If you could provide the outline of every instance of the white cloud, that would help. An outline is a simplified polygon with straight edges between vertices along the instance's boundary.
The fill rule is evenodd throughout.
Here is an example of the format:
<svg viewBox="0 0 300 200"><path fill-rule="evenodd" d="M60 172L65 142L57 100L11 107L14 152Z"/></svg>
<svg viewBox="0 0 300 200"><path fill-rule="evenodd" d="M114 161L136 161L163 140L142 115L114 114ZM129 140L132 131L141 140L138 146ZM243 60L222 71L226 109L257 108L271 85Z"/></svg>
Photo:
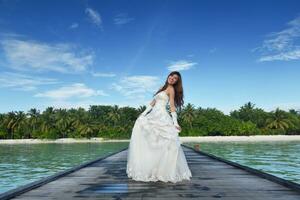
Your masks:
<svg viewBox="0 0 300 200"><path fill-rule="evenodd" d="M93 62L93 54L91 53L88 54L80 52L76 52L75 46L68 44L51 44L43 43L35 41L23 40L12 38L6 38L0 42L1 47L3 48L4 56L7 61L8 67L18 70L35 72L48 71L54 71L64 73L73 73L85 71Z"/></svg>
<svg viewBox="0 0 300 200"><path fill-rule="evenodd" d="M82 83L74 83L74 84L66 86L64 86L54 90L50 90L42 93L38 93L33 96L38 97L45 97L57 100L63 100L76 97L81 98L85 98L95 96L109 96L101 90L96 90L89 88Z"/></svg>
<svg viewBox="0 0 300 200"><path fill-rule="evenodd" d="M256 48L252 50L254 51L258 51L262 53L261 59L257 60L261 62L266 61L281 60L286 61L300 59L299 53L300 49L299 38L300 40L300 17L298 17L293 20L287 23L288 27L278 32L273 32L268 35L268 39L264 40L262 46Z"/></svg>
<svg viewBox="0 0 300 200"><path fill-rule="evenodd" d="M129 23L135 19L127 16L129 15L126 13L121 13L117 15L116 15L114 19L114 24L117 25L123 25Z"/></svg>
<svg viewBox="0 0 300 200"><path fill-rule="evenodd" d="M176 71L187 70L194 66L194 65L198 65L197 64L196 62L191 62L184 60L178 60L180 61L176 61L170 62L170 63L168 67L168 70L171 71Z"/></svg>
<svg viewBox="0 0 300 200"><path fill-rule="evenodd" d="M72 23L70 27L68 28L73 29L75 29L79 27L79 24L77 23Z"/></svg>
<svg viewBox="0 0 300 200"><path fill-rule="evenodd" d="M93 23L99 27L102 27L102 20L100 14L95 10L91 8L86 8L85 12Z"/></svg>
<svg viewBox="0 0 300 200"><path fill-rule="evenodd" d="M300 59L300 48L299 50L295 50L291 51L278 54L274 55L266 56L260 58L259 61L269 61L280 60L287 61L292 60L296 60Z"/></svg>
<svg viewBox="0 0 300 200"><path fill-rule="evenodd" d="M35 77L27 75L17 73L7 72L2 72L0 75L0 87L5 88L11 88L14 90L30 91L33 90L37 89L38 86L42 85L46 85L60 83L53 79L49 78Z"/></svg>
<svg viewBox="0 0 300 200"><path fill-rule="evenodd" d="M115 77L116 75L117 74L111 73L103 73L95 72L91 72L92 76L97 77Z"/></svg>
<svg viewBox="0 0 300 200"><path fill-rule="evenodd" d="M138 98L144 98L145 93L149 92L151 93L157 89L159 85L159 78L154 76L145 76L142 75L138 76L130 76L122 78L118 83L112 83L111 87L122 94L123 95L129 98L135 99Z"/></svg>

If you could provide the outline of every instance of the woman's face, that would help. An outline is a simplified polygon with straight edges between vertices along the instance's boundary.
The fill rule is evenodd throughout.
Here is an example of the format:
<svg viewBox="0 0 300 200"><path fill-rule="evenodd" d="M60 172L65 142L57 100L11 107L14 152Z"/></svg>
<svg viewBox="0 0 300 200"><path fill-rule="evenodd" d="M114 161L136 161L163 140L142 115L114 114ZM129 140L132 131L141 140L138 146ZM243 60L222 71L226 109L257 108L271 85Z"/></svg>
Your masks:
<svg viewBox="0 0 300 200"><path fill-rule="evenodd" d="M177 82L179 78L177 74L172 74L174 75L170 75L168 78L168 83L172 85L176 83Z"/></svg>

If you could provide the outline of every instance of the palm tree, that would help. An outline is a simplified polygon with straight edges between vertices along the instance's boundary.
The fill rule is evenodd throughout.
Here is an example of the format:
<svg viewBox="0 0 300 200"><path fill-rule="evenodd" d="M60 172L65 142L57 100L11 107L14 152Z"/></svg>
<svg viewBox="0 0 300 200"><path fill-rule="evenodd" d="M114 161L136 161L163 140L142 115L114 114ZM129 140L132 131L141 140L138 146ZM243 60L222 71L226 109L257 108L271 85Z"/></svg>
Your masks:
<svg viewBox="0 0 300 200"><path fill-rule="evenodd" d="M58 109L56 112L55 119L56 117L56 127L62 135L63 139L65 137L65 133L69 131L67 130L70 125L72 121L66 109Z"/></svg>
<svg viewBox="0 0 300 200"><path fill-rule="evenodd" d="M144 104L143 106L138 106L140 107L136 110L140 113L142 113L146 108L146 106Z"/></svg>
<svg viewBox="0 0 300 200"><path fill-rule="evenodd" d="M20 111L16 112L16 118L15 127L17 130L21 130L21 134L24 134L27 122L27 116L25 112L23 111Z"/></svg>
<svg viewBox="0 0 300 200"><path fill-rule="evenodd" d="M108 114L108 120L111 120L113 123L113 127L115 127L117 122L120 120L120 116L119 109L117 105L114 105Z"/></svg>
<svg viewBox="0 0 300 200"><path fill-rule="evenodd" d="M78 129L80 125L86 121L86 110L85 112L84 108L78 108L78 110L71 109L70 112L71 112L70 116L71 114L71 122L72 126L76 129L77 127Z"/></svg>
<svg viewBox="0 0 300 200"><path fill-rule="evenodd" d="M290 109L289 112L290 113L295 115L299 115L300 113L300 111L298 111L294 109Z"/></svg>
<svg viewBox="0 0 300 200"><path fill-rule="evenodd" d="M187 123L188 125L189 123L189 126L192 130L192 123L195 118L195 109L193 105L189 103L188 103L182 111L181 115L183 122Z"/></svg>
<svg viewBox="0 0 300 200"><path fill-rule="evenodd" d="M250 102L247 102L242 108L246 110L253 110L255 106L256 105Z"/></svg>
<svg viewBox="0 0 300 200"><path fill-rule="evenodd" d="M95 132L96 128L96 127L93 123L89 122L87 122L83 124L78 128L80 135L85 137L90 138L93 133Z"/></svg>
<svg viewBox="0 0 300 200"><path fill-rule="evenodd" d="M55 129L55 111L53 107L47 107L45 111L42 113L42 117L41 130L44 132L48 132L54 129Z"/></svg>
<svg viewBox="0 0 300 200"><path fill-rule="evenodd" d="M35 108L33 108L29 110L28 113L28 114L30 118L28 120L29 125L31 128L31 130L29 132L29 138L31 138L31 131L34 132L36 131L36 126L39 120L40 115L40 111Z"/></svg>
<svg viewBox="0 0 300 200"><path fill-rule="evenodd" d="M9 112L4 121L4 123L9 134L12 140L13 138L14 140L14 134L16 130L20 130L21 127L25 125L26 125L26 114L22 111L20 111L16 112L13 111Z"/></svg>
<svg viewBox="0 0 300 200"><path fill-rule="evenodd" d="M272 113L270 117L266 120L267 126L267 128L276 129L281 129L285 130L289 128L292 125L285 112L286 111L281 110L278 108L275 109L277 110L270 112Z"/></svg>
<svg viewBox="0 0 300 200"><path fill-rule="evenodd" d="M8 135L6 125L5 123L6 115L5 113L1 114L3 113L0 113L0 139L7 139L8 137Z"/></svg>
<svg viewBox="0 0 300 200"><path fill-rule="evenodd" d="M9 133L11 139L15 138L14 137L15 124L16 120L16 115L14 111L10 111L12 112L8 112L8 114L7 114L5 119L4 120L4 124L8 132L8 135Z"/></svg>
<svg viewBox="0 0 300 200"><path fill-rule="evenodd" d="M252 102L248 102L242 106L238 111L231 112L231 114L230 115L236 118L240 119L244 121L252 121L253 119L254 110L255 104L251 103Z"/></svg>

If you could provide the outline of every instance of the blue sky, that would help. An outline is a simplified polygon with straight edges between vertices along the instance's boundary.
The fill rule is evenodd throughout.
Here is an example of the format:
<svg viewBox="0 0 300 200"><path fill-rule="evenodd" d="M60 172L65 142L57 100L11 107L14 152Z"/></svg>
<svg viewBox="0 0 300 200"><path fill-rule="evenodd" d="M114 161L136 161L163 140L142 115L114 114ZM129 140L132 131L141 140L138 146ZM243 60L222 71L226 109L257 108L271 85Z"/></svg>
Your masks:
<svg viewBox="0 0 300 200"><path fill-rule="evenodd" d="M66 1L0 0L0 92L1 96L0 113L19 110L28 111L31 107L43 110L48 106L69 108L81 106L87 109L91 105L100 104L138 107L150 101L153 95L165 81L168 74L174 70L180 71L183 79L185 105L190 102L196 107L217 108L226 114L250 101L260 108L270 111L278 107L285 110L292 108L300 109L299 77L300 71L300 1L285 0L241 1L188 0L182 1L171 0L125 1L95 1Z"/></svg>

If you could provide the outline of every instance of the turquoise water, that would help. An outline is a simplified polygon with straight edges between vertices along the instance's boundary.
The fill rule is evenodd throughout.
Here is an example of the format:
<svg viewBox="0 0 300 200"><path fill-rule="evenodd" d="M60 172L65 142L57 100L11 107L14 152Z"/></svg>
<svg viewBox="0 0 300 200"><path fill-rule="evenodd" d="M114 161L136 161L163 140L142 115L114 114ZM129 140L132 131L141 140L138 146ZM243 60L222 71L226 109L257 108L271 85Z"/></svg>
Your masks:
<svg viewBox="0 0 300 200"><path fill-rule="evenodd" d="M84 143L62 144L0 144L0 193L10 190L26 184L54 174L61 171L71 168L78 165L104 156L122 149L128 146L128 142L106 142L104 143Z"/></svg>
<svg viewBox="0 0 300 200"><path fill-rule="evenodd" d="M267 142L212 142L190 143L186 143L187 145L192 146L195 144L200 144L200 150L204 151L237 163L251 167L294 182L300 183L300 141L269 141Z"/></svg>
<svg viewBox="0 0 300 200"><path fill-rule="evenodd" d="M0 144L0 193L7 191L51 175L58 172L71 168L85 162L99 158L122 149L128 146L128 142L109 142L105 143L82 143L60 144ZM264 171L285 179L300 183L300 141L295 142L220 142L200 143L201 150L232 161ZM192 146L196 143L184 143Z"/></svg>

